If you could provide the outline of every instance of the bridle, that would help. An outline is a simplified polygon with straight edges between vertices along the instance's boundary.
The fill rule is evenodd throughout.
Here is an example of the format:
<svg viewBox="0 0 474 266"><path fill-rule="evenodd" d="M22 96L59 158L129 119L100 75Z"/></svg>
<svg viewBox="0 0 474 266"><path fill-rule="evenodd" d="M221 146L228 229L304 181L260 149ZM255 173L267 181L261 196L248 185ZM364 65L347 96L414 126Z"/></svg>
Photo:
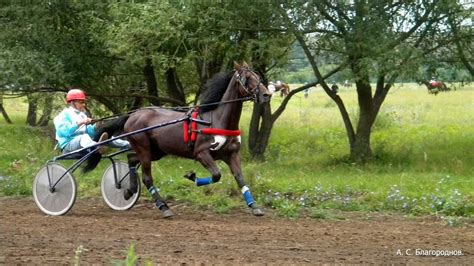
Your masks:
<svg viewBox="0 0 474 266"><path fill-rule="evenodd" d="M260 91L259 86L260 88L260 84L262 84L261 78L254 72L248 68L246 67L242 67L242 68L236 71L236 76L238 81L243 89L255 103L258 103L258 95ZM257 78L259 82L257 84L253 89L249 89L247 85L247 78L243 75L242 75L244 71L246 71L250 72L253 76Z"/></svg>

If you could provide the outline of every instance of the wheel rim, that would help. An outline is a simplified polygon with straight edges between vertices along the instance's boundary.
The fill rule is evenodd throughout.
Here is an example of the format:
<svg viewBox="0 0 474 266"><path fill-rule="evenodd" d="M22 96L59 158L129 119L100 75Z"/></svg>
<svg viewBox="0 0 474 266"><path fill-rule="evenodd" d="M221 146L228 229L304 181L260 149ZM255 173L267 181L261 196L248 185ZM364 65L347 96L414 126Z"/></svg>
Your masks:
<svg viewBox="0 0 474 266"><path fill-rule="evenodd" d="M41 211L49 215L62 215L68 212L72 207L75 201L77 189L74 177L62 165L55 163L49 163L38 172L35 178L33 186L33 194L35 202ZM48 170L51 178L52 184L57 183L53 192L50 189L48 175Z"/></svg>
<svg viewBox="0 0 474 266"><path fill-rule="evenodd" d="M118 189L116 188L113 167L112 163L105 171L102 178L101 190L103 199L110 208L121 211L123 210L127 210L134 206L138 199L140 194L140 182L136 182L138 183L137 192L130 199L126 200L124 198L124 193L125 189L129 188L130 181L129 168L127 163L120 161L116 161L115 163L118 179L120 182L121 187Z"/></svg>

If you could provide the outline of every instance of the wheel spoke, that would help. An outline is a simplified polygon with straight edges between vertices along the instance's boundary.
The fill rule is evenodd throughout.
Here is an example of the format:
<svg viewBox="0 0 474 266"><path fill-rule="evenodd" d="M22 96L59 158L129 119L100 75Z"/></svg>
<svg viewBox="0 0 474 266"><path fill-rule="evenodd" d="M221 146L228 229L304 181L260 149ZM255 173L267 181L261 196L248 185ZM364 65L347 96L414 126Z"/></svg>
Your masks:
<svg viewBox="0 0 474 266"><path fill-rule="evenodd" d="M127 210L134 206L134 205L138 200L140 193L140 183L138 182L137 192L132 197L127 200L124 199L124 191L129 188L130 184L130 176L129 171L128 164L124 162L119 161L115 163L116 171L117 175L117 179L120 184L120 189L117 189L115 182L115 179L113 165L111 165L106 169L102 178L101 190L103 199L109 207L115 210Z"/></svg>
<svg viewBox="0 0 474 266"><path fill-rule="evenodd" d="M49 215L62 215L68 212L72 207L75 201L77 189L74 177L61 165L57 163L49 163L39 171L35 178L33 185L33 194L36 205L38 206L40 210ZM51 192L49 178L51 178L51 184L55 184L59 180L55 187L54 192Z"/></svg>

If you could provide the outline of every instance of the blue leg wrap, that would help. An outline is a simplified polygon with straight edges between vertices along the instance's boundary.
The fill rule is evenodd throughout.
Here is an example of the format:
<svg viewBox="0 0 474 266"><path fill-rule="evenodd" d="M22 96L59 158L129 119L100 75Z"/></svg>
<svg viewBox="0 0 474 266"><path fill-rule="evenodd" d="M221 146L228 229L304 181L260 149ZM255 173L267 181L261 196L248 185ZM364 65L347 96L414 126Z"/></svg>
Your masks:
<svg viewBox="0 0 474 266"><path fill-rule="evenodd" d="M212 177L207 177L205 178L196 178L196 185L199 186L208 185L213 183Z"/></svg>
<svg viewBox="0 0 474 266"><path fill-rule="evenodd" d="M255 202L252 196L248 187L247 186L243 186L245 187L242 187L242 190L243 196L248 206L251 206L254 202L255 204Z"/></svg>

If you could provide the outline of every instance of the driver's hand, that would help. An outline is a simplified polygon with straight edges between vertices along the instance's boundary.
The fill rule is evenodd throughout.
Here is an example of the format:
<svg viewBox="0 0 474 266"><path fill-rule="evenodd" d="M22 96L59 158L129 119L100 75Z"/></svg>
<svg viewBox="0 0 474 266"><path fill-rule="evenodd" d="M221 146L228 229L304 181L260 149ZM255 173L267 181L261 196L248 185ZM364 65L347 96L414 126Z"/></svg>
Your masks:
<svg viewBox="0 0 474 266"><path fill-rule="evenodd" d="M90 124L92 121L92 119L90 118L86 118L77 122L78 126Z"/></svg>

